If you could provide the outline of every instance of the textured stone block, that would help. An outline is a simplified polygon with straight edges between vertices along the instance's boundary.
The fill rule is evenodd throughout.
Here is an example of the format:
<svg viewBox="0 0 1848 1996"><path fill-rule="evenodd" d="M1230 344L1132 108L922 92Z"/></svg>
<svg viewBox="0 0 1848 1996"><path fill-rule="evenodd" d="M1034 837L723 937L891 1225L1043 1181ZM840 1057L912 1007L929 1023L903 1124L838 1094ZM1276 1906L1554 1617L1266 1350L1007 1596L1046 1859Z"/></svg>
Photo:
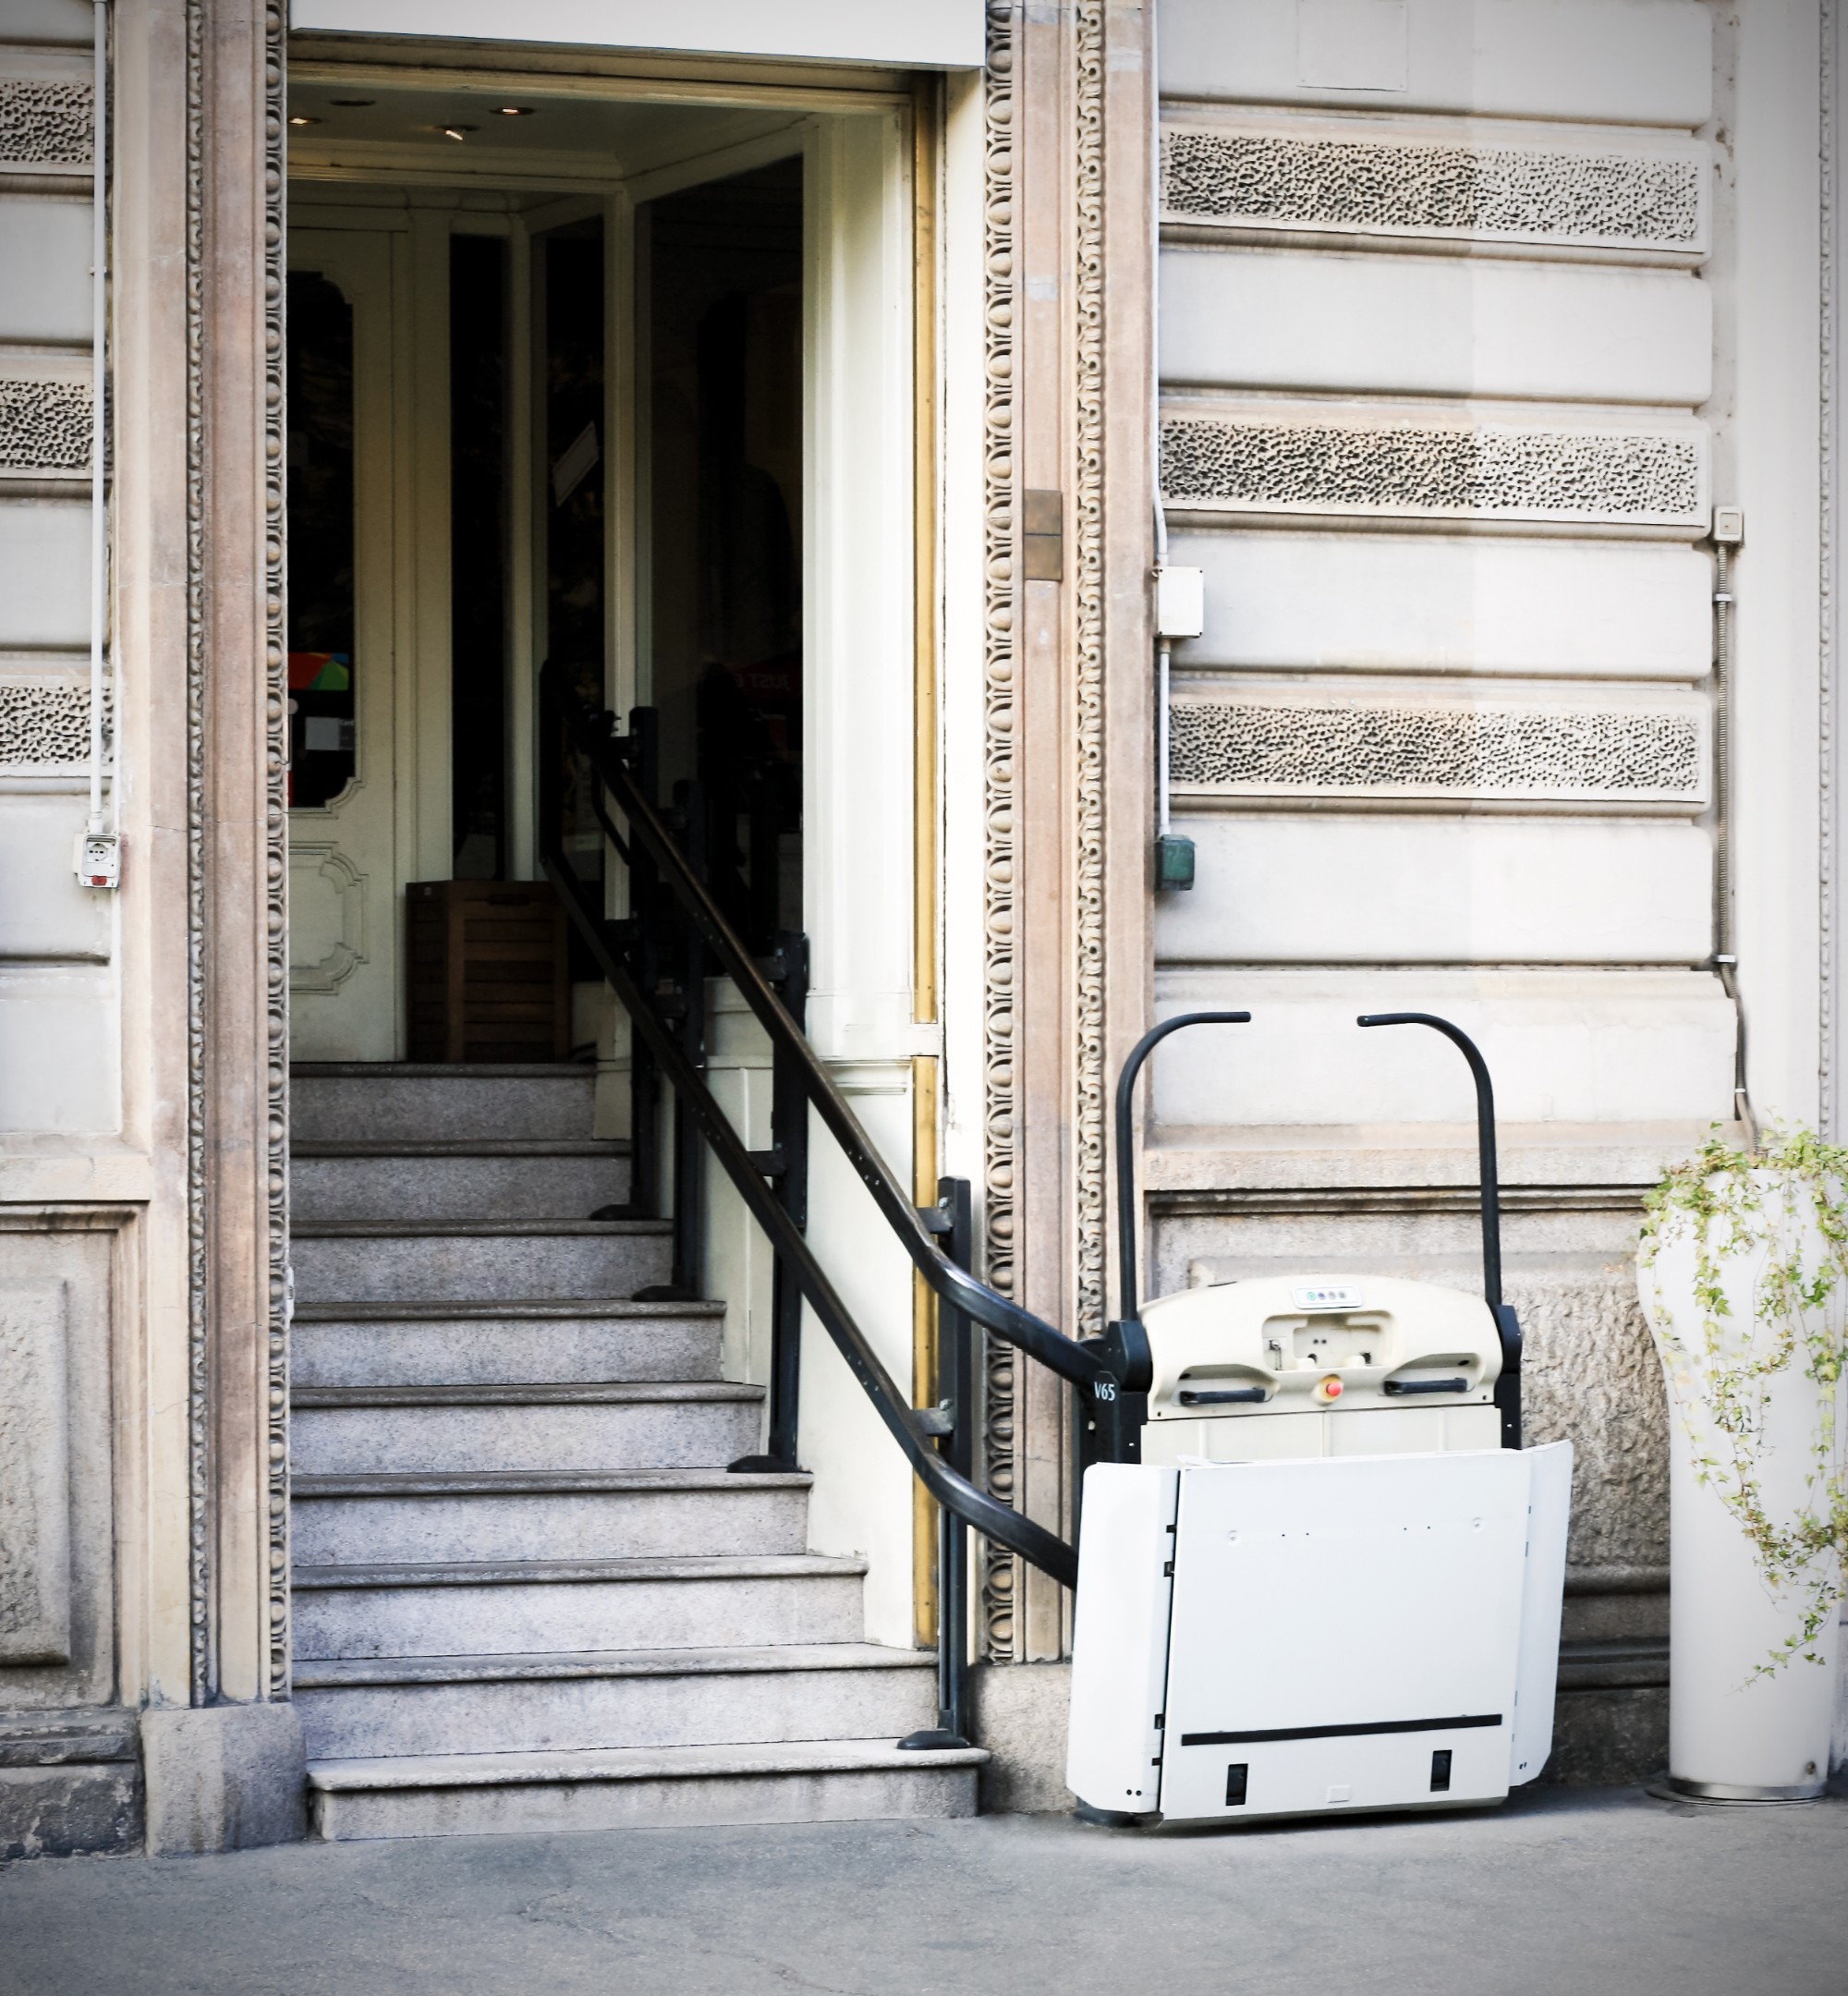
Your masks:
<svg viewBox="0 0 1848 1996"><path fill-rule="evenodd" d="M1556 1703L1553 1750L1539 1779L1546 1785L1614 1785L1644 1782L1663 1771L1668 1755L1669 1691L1665 1686L1560 1691Z"/></svg>
<svg viewBox="0 0 1848 1996"><path fill-rule="evenodd" d="M992 1756L980 1773L981 1807L984 1812L1061 1813L1074 1809L1078 1799L1064 1784L1071 1678L1069 1662L1008 1666L982 1665L973 1672L977 1742Z"/></svg>
<svg viewBox="0 0 1848 1996"><path fill-rule="evenodd" d="M63 1663L70 1657L71 1618L69 1488L67 1428L66 1284L55 1278L0 1282L0 1664Z"/></svg>
<svg viewBox="0 0 1848 1996"><path fill-rule="evenodd" d="M255 1847L298 1840L306 1830L306 1765L301 1726L292 1705L274 1703L148 1711L141 1718L147 1795L147 1850L153 1856L188 1855Z"/></svg>
<svg viewBox="0 0 1848 1996"><path fill-rule="evenodd" d="M142 1824L140 1771L132 1760L96 1764L67 1764L29 1767L0 1766L0 1859L43 1856L126 1854L140 1844Z"/></svg>

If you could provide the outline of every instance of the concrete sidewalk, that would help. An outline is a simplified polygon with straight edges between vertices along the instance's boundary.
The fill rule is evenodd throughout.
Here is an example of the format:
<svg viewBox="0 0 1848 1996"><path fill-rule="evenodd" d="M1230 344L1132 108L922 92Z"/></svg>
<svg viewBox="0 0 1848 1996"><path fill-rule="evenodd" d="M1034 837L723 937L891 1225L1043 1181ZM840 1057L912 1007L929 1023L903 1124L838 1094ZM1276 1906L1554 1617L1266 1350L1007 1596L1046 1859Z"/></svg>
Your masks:
<svg viewBox="0 0 1848 1996"><path fill-rule="evenodd" d="M1090 1830L1061 1817L1016 1817L310 1845L192 1860L59 1860L17 1863L0 1874L0 1991L6 1996L743 1996L821 1990L850 1996L1139 1992L1474 1996L1565 1991L1597 1996L1841 1996L1848 1988L1848 1803L1732 1810L1664 1803L1639 1792L1538 1789L1491 1813L1328 1821L1288 1831L1153 1834Z"/></svg>

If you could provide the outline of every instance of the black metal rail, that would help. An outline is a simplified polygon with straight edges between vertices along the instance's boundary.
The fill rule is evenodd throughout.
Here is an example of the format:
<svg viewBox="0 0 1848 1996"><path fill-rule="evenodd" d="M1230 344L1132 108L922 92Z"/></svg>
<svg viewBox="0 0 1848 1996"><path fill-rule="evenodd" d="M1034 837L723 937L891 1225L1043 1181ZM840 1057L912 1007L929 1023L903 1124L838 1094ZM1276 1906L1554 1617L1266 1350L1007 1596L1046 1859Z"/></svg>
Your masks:
<svg viewBox="0 0 1848 1996"><path fill-rule="evenodd" d="M1502 1300L1498 1149L1492 1084L1486 1062L1473 1041L1455 1025L1435 1015L1402 1013L1361 1016L1356 1021L1360 1028L1416 1024L1439 1031L1460 1049L1470 1069L1477 1097L1482 1251L1485 1297L1496 1324L1501 1345L1502 1366L1493 1395L1502 1421L1501 1442L1504 1449L1523 1447L1521 1389L1522 1333L1515 1311Z"/></svg>
<svg viewBox="0 0 1848 1996"><path fill-rule="evenodd" d="M804 1124L810 1110L839 1145L885 1223L950 1317L979 1324L1070 1382L1107 1431L1114 1429L1125 1380L1147 1375L1147 1355L1117 1336L1077 1343L977 1279L938 1243L954 1233L955 1217L940 1207L921 1213L887 1166L756 959L730 923L632 766L646 750L646 732L617 736L613 714L583 706L555 664L541 672L541 860L579 936L633 1023L640 1045L785 1266L796 1296L808 1302L922 1483L946 1514L1005 1546L1068 1588L1076 1585L1076 1549L972 1482L971 1380L959 1380L951 1427L934 1410L917 1410L890 1377L765 1174L773 1158L750 1152L705 1084L699 1052L681 1029L696 997L683 988L669 998L670 1018L647 979L656 971L642 922L612 920L603 914L602 883L582 881L562 848L564 750L579 757L591 777L594 811L610 844L647 893L666 892L699 941L711 971L729 978L766 1033ZM793 1384L784 1438L794 1459Z"/></svg>

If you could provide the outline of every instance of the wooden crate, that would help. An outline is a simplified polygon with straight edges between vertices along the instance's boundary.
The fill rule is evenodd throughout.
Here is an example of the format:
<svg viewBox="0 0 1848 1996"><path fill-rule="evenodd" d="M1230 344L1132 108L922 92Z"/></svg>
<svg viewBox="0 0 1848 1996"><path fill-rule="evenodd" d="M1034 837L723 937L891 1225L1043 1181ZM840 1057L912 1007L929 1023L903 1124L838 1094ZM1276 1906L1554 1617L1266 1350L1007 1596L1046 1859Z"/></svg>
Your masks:
<svg viewBox="0 0 1848 1996"><path fill-rule="evenodd" d="M414 1062L541 1063L568 1058L571 1017L565 914L549 882L510 882L471 880L413 883L407 886L409 1009L408 1058Z"/></svg>

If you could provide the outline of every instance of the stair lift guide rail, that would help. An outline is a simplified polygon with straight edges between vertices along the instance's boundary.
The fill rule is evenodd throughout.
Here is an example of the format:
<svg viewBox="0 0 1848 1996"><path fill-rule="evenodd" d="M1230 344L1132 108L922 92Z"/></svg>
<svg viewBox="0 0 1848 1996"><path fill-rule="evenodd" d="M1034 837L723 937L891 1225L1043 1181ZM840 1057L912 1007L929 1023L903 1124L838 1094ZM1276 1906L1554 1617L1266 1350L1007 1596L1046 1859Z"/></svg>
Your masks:
<svg viewBox="0 0 1848 1996"><path fill-rule="evenodd" d="M1119 1337L1078 1344L954 1265L879 1154L845 1100L675 842L654 806L630 775L610 713L590 711L569 691L554 663L541 674L541 704L550 739L562 728L628 827L623 839L599 804L597 812L621 858L650 862L703 937L718 969L730 978L778 1051L785 1054L807 1099L839 1144L892 1231L937 1297L1070 1381L1109 1420L1121 1405L1122 1383L1139 1370ZM888 1373L683 1047L621 958L622 935L563 853L559 810L541 807L541 863L601 970L754 1219L788 1264L800 1289L926 1488L943 1507L1070 1588L1076 1582L1076 1553L1066 1542L983 1491L952 1467ZM549 790L557 787L556 758L541 758Z"/></svg>
<svg viewBox="0 0 1848 1996"><path fill-rule="evenodd" d="M1522 1335L1516 1314L1502 1299L1498 1158L1492 1085L1487 1065L1477 1045L1455 1025L1433 1015L1404 1013L1361 1016L1356 1023L1362 1028L1412 1024L1425 1026L1443 1034L1457 1046L1469 1065L1477 1094L1484 1294L1499 1333L1502 1366L1493 1395L1502 1418L1502 1446L1514 1449L1523 1446L1520 1371Z"/></svg>

